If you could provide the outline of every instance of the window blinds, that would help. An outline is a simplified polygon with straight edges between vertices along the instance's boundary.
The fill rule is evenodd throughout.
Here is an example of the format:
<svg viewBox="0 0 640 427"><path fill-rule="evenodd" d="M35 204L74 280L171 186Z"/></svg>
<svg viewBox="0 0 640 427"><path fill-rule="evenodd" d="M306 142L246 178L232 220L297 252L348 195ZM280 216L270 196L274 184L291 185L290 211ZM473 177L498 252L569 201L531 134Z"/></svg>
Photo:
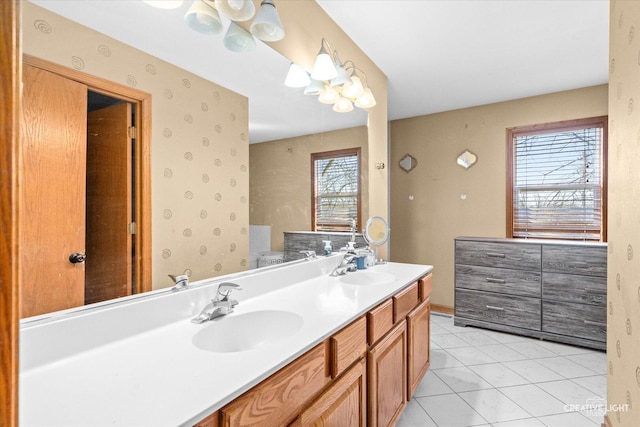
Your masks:
<svg viewBox="0 0 640 427"><path fill-rule="evenodd" d="M352 219L357 219L358 211L358 191L359 163L357 154L336 157L315 159L314 164L315 192L315 224L316 230L331 231L349 231Z"/></svg>
<svg viewBox="0 0 640 427"><path fill-rule="evenodd" d="M600 240L602 219L602 146L603 130L601 126L538 134L514 134L513 219L513 237L557 238L585 240Z"/></svg>

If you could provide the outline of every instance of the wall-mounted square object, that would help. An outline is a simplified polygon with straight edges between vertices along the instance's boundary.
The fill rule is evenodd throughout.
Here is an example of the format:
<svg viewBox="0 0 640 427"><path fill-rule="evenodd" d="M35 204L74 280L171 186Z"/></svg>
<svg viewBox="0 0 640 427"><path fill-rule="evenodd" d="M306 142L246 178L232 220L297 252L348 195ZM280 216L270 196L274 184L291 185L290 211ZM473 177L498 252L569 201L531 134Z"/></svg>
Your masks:
<svg viewBox="0 0 640 427"><path fill-rule="evenodd" d="M477 156L471 152L467 150L464 151L457 159L457 164L465 168L466 169L468 169L475 164L477 160Z"/></svg>
<svg viewBox="0 0 640 427"><path fill-rule="evenodd" d="M417 161L415 158L408 154L406 154L399 162L399 166L408 173L409 172L417 166Z"/></svg>

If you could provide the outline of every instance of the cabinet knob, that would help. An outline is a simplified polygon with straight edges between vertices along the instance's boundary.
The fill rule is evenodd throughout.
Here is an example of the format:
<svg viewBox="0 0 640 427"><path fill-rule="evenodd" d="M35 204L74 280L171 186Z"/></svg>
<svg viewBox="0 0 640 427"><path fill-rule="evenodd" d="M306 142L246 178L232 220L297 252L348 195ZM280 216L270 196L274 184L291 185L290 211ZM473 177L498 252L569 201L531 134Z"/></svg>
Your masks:
<svg viewBox="0 0 640 427"><path fill-rule="evenodd" d="M80 263L84 263L86 259L86 254L84 253L72 253L69 257L69 259L70 263L75 264Z"/></svg>

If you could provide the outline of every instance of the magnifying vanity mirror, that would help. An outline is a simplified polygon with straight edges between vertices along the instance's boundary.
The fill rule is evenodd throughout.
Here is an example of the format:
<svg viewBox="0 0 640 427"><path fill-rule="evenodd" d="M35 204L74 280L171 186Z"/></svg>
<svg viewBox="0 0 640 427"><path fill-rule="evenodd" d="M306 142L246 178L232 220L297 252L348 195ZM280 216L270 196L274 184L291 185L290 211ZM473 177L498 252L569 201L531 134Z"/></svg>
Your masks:
<svg viewBox="0 0 640 427"><path fill-rule="evenodd" d="M389 228L386 221L382 217L376 216L368 219L367 223L366 223L364 235L365 239L370 246L380 246L384 244L388 240L389 234Z"/></svg>

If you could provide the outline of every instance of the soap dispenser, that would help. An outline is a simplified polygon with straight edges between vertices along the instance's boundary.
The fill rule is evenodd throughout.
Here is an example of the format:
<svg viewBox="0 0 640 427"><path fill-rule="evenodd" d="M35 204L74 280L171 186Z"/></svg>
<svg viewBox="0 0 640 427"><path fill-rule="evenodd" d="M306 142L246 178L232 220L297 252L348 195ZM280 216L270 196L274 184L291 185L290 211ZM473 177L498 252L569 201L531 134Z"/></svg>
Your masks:
<svg viewBox="0 0 640 427"><path fill-rule="evenodd" d="M326 240L322 242L325 244L324 248L324 252L325 256L328 256L332 254L332 249L331 242L330 240Z"/></svg>

